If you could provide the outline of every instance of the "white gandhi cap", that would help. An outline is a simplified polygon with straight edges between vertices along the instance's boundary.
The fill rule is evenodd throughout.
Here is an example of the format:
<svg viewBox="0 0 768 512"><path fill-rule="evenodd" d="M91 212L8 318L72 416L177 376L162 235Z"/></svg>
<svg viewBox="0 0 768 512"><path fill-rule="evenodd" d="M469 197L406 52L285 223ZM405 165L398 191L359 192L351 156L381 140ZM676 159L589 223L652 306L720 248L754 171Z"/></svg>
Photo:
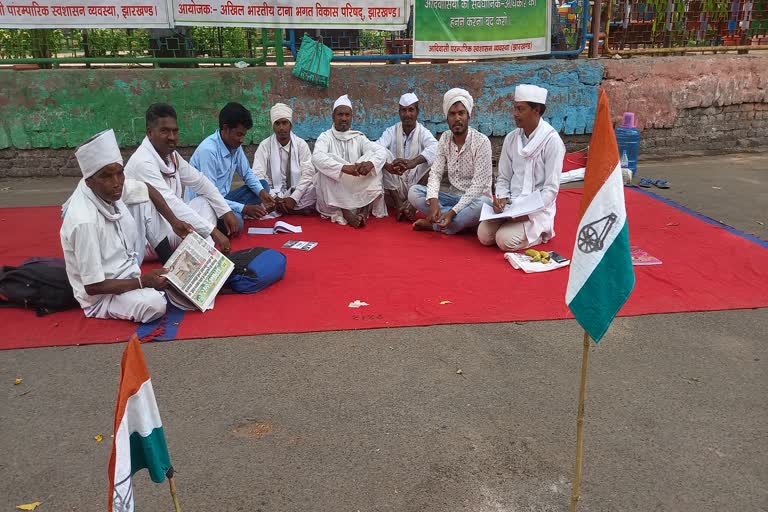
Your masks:
<svg viewBox="0 0 768 512"><path fill-rule="evenodd" d="M521 84L516 87L514 101L523 102L530 102L542 104L546 104L546 100L548 92L546 89L538 86L526 84Z"/></svg>

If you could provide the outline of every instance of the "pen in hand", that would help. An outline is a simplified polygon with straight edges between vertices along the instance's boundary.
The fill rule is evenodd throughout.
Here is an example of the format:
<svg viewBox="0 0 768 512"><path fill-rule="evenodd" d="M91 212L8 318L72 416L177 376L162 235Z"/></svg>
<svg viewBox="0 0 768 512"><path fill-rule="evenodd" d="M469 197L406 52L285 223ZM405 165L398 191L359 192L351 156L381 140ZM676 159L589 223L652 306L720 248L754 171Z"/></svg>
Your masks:
<svg viewBox="0 0 768 512"><path fill-rule="evenodd" d="M493 201L492 205L495 213L502 213L503 209L502 205L500 203L497 198L495 194L493 194L492 197Z"/></svg>

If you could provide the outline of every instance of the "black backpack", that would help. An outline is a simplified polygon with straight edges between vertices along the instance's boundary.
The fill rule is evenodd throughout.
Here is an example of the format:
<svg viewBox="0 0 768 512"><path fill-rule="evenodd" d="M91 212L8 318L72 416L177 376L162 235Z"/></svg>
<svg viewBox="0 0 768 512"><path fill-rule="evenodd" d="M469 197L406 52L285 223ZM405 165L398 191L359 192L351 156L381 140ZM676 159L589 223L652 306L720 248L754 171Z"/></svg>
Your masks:
<svg viewBox="0 0 768 512"><path fill-rule="evenodd" d="M20 307L36 310L38 317L54 312L74 308L80 306L75 298L66 273L64 260L60 258L30 258L17 267L7 266L0 267L0 307Z"/></svg>

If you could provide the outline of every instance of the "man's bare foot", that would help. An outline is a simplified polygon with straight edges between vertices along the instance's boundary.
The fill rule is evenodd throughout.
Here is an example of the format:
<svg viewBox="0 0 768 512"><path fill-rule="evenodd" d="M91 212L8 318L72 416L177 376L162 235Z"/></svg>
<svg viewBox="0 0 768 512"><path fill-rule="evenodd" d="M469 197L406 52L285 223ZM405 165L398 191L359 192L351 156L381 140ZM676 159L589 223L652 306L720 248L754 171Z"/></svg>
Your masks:
<svg viewBox="0 0 768 512"><path fill-rule="evenodd" d="M418 231L434 231L431 223L425 219L418 219L412 224L413 230Z"/></svg>
<svg viewBox="0 0 768 512"><path fill-rule="evenodd" d="M366 217L360 214L358 210L352 210L342 209L342 214L344 218L349 225L354 228L360 228L366 226Z"/></svg>

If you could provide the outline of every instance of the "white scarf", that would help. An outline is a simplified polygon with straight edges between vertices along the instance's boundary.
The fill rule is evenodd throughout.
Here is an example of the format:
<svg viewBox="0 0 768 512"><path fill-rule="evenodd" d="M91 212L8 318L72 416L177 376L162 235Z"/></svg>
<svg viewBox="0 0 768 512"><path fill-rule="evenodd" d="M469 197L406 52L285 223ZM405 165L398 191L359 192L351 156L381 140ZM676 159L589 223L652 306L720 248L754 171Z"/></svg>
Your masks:
<svg viewBox="0 0 768 512"><path fill-rule="evenodd" d="M333 126L331 132L335 140L334 143L334 148L338 151L337 156L341 157L348 163L354 163L358 158L351 159L349 153L349 145L336 143L336 141L343 142L351 141L360 136L365 136L362 132L350 129L344 132L337 131Z"/></svg>
<svg viewBox="0 0 768 512"><path fill-rule="evenodd" d="M178 167L179 157L177 152L173 151L168 157L173 164L173 168L169 167L168 163L160 156L146 135L140 146L142 150L148 153L152 156L169 187L174 192L177 197L183 197L182 192L182 185L178 175Z"/></svg>
<svg viewBox="0 0 768 512"><path fill-rule="evenodd" d="M422 128L421 124L417 122L416 126L411 133L411 143L408 156L404 156L404 132L402 126L402 121L396 124L396 158L406 158L410 160L416 157L419 153L417 145L417 142L420 138L420 131Z"/></svg>
<svg viewBox="0 0 768 512"><path fill-rule="evenodd" d="M111 205L97 196L85 182L85 179L81 179L78 184L76 189L72 196L66 201L62 207L62 219L66 216L69 207L75 195L79 194L86 198L108 222L115 222L116 228L126 251L127 256L138 262L138 254L133 246L131 246L126 239L126 233L135 232L135 226L131 226L132 217L126 218L123 214L123 210L128 210L122 200L115 201Z"/></svg>
<svg viewBox="0 0 768 512"><path fill-rule="evenodd" d="M540 158L546 144L550 138L557 135L557 131L548 123L541 118L539 124L535 130L534 136L523 148L523 137L525 132L521 129L516 141L517 147L517 152L524 157L524 170L523 183L521 193L522 196L531 194L535 188L534 169L535 161Z"/></svg>
<svg viewBox="0 0 768 512"><path fill-rule="evenodd" d="M273 195L279 197L284 197L290 194L291 190L284 189L284 185L288 182L286 178L285 181L282 174L281 159L282 148L277 140L277 136L273 134L270 139L270 168L273 186L272 191ZM290 160L290 165L288 169L290 173L291 188L295 187L301 179L301 168L299 160L298 139L291 130L289 148Z"/></svg>
<svg viewBox="0 0 768 512"><path fill-rule="evenodd" d="M66 201L62 206L62 212L61 217L64 218L71 203L76 194L81 194L91 202L95 206L97 210L107 221L116 222L122 218L122 213L117 203L122 203L122 201L118 201L113 203L115 207L114 210L109 207L108 203L102 200L95 195L92 190L85 182L85 177L79 181L75 192Z"/></svg>
<svg viewBox="0 0 768 512"><path fill-rule="evenodd" d="M417 122L415 127L411 134L411 140L408 155L404 157L404 134L401 121L396 126L396 158L406 158L409 160L416 158L420 152L419 142L421 135L422 125ZM416 185L426 172L427 169L425 164L421 164L413 169L408 170L405 176L408 186Z"/></svg>

